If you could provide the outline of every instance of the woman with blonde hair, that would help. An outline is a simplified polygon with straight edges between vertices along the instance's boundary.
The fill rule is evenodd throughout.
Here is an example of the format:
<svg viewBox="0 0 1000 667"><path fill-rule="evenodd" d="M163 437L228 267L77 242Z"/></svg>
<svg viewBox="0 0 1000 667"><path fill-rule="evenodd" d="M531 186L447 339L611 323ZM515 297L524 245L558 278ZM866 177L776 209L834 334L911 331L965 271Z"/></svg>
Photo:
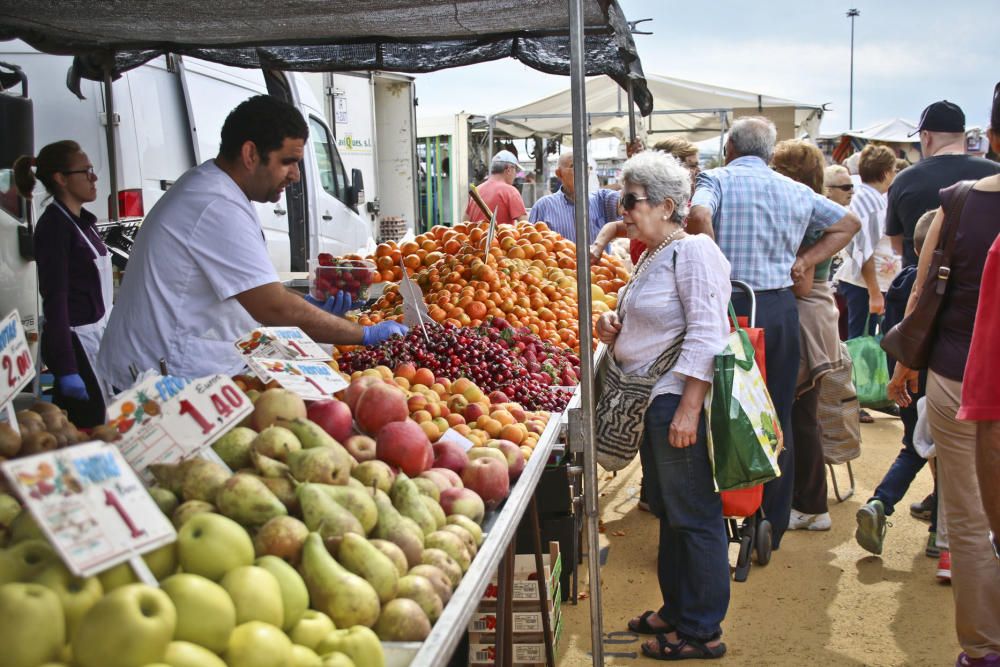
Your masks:
<svg viewBox="0 0 1000 667"><path fill-rule="evenodd" d="M43 312L41 351L43 361L55 377L52 401L67 411L70 420L79 427L91 427L105 422L104 390L95 373L97 352L112 306L112 270L110 253L95 229L96 217L82 206L97 199L96 174L88 157L75 141L63 140L44 146L36 157L22 156L13 164L15 183L22 198L32 199L36 183L40 181L52 200L39 218L34 235L34 242Z"/></svg>

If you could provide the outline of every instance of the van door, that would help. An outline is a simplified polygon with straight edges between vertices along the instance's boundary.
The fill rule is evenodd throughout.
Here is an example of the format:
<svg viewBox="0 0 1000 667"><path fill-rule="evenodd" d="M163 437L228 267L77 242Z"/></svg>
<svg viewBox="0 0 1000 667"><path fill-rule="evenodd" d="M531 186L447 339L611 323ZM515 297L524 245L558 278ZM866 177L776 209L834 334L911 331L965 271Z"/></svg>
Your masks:
<svg viewBox="0 0 1000 667"><path fill-rule="evenodd" d="M192 58L177 59L184 93L196 161L199 164L218 155L222 127L227 116L238 104L255 95L269 94L263 71L228 67ZM277 203L254 203L262 226L271 260L278 272L291 271L292 254L289 232L288 206L284 192Z"/></svg>
<svg viewBox="0 0 1000 667"><path fill-rule="evenodd" d="M308 270L307 261L309 248L308 244L307 193L308 189L306 165L303 160L299 162L300 180L285 188L284 193L287 204L287 219L291 257L290 258L290 270L294 272L304 272ZM274 70L267 70L265 76L269 95L295 106L296 101L288 81L284 73Z"/></svg>

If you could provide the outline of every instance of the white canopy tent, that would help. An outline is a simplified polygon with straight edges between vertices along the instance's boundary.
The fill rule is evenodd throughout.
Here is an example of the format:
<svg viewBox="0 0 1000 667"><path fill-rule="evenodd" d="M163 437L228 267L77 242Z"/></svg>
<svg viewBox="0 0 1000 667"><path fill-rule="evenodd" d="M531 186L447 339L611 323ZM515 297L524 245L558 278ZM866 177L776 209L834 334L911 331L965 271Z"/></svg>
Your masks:
<svg viewBox="0 0 1000 667"><path fill-rule="evenodd" d="M863 129L820 136L824 139L837 139L843 136L853 137L867 141L876 141L886 143L919 143L919 139L915 136L917 125L907 120L900 118L893 119L879 122Z"/></svg>
<svg viewBox="0 0 1000 667"><path fill-rule="evenodd" d="M766 115L775 121L781 135L786 137L817 136L824 107L761 94L657 75L646 75L648 88L653 97L653 115L642 119L644 132L648 134L678 134L689 140L698 141L716 137L727 128L733 118L746 115ZM514 137L558 137L571 135L570 93L569 89L518 107L499 112L489 118L493 127ZM586 82L588 133L590 137L615 137L626 141L629 132L628 95L608 77L591 77Z"/></svg>

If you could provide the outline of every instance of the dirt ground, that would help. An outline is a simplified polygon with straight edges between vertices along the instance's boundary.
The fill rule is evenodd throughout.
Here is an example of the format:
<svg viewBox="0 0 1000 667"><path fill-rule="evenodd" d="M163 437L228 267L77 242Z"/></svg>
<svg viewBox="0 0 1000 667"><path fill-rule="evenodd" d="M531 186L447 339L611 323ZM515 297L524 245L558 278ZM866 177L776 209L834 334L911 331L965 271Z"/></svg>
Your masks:
<svg viewBox="0 0 1000 667"><path fill-rule="evenodd" d="M747 582L733 582L731 603L723 626L728 652L722 662L739 665L894 666L953 665L960 649L955 638L951 587L936 582L936 561L923 555L928 525L911 517L907 506L923 498L933 488L929 469L922 471L890 522L883 555L875 558L854 542L855 512L869 496L898 452L902 428L899 420L875 413L876 423L863 426L863 455L853 463L856 485L855 495L838 504L830 487L833 528L827 532L790 531L767 567L752 566ZM656 664L641 654L642 637L627 632L626 620L648 609L657 609L661 604L655 572L657 521L637 508L640 471L637 461L615 477L603 476L601 505L605 532L600 538L608 553L602 572L602 586L605 665ZM561 667L590 666L590 599L582 599L577 606L563 604L564 627L557 661ZM848 484L846 466L835 467L842 492ZM581 567L581 590L587 590L585 562ZM735 563L735 544L729 561Z"/></svg>

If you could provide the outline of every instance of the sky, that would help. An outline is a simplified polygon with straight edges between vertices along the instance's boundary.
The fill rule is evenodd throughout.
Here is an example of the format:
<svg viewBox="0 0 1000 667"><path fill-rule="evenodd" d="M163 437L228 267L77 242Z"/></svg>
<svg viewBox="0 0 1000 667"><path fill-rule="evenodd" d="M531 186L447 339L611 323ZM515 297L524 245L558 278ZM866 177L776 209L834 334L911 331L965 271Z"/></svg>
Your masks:
<svg viewBox="0 0 1000 667"><path fill-rule="evenodd" d="M1000 79L1000 0L846 0L840 3L827 0L713 0L709 2L658 0L618 0L628 20L653 18L638 27L655 34L634 37L645 72L756 92L813 104L827 104L821 130L825 134L849 128L850 24L845 12L852 7L861 11L855 22L854 129L860 129L898 116L917 123L922 109L935 100L948 99L964 109L968 126L987 126L993 88ZM510 59L416 76L417 116L451 115L462 111L485 115L518 106L569 87L569 78L543 74ZM944 16L944 7L954 12L954 16Z"/></svg>

